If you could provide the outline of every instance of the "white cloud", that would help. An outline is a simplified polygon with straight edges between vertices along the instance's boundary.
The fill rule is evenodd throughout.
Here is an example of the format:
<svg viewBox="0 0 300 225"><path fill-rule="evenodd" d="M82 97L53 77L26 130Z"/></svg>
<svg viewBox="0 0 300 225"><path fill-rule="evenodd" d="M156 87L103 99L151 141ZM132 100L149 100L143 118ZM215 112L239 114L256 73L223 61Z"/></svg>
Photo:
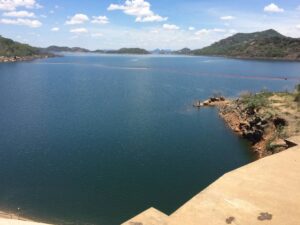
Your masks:
<svg viewBox="0 0 300 225"><path fill-rule="evenodd" d="M200 36L207 35L213 33L225 33L226 31L227 30L216 28L212 29L202 29L196 32L195 35Z"/></svg>
<svg viewBox="0 0 300 225"><path fill-rule="evenodd" d="M165 17L162 17L158 15L152 15L150 16L142 17L138 17L136 18L136 22L158 22L165 21L169 18Z"/></svg>
<svg viewBox="0 0 300 225"><path fill-rule="evenodd" d="M178 30L181 28L177 26L178 25L170 24L163 24L163 28L167 30Z"/></svg>
<svg viewBox="0 0 300 225"><path fill-rule="evenodd" d="M232 20L237 19L233 16L223 16L219 18L222 20Z"/></svg>
<svg viewBox="0 0 300 225"><path fill-rule="evenodd" d="M201 35L205 35L209 33L210 31L206 29L202 29L198 31L195 33L195 35L200 36Z"/></svg>
<svg viewBox="0 0 300 225"><path fill-rule="evenodd" d="M226 30L225 29L215 28L210 31L217 32L221 32L219 33L226 32Z"/></svg>
<svg viewBox="0 0 300 225"><path fill-rule="evenodd" d="M18 25L27 26L33 28L37 28L43 25L42 24L41 22L37 20L25 19L17 18L19 19L1 19L0 22L1 24L14 25Z"/></svg>
<svg viewBox="0 0 300 225"><path fill-rule="evenodd" d="M56 32L60 30L60 28L58 27L53 27L51 30L51 31Z"/></svg>
<svg viewBox="0 0 300 225"><path fill-rule="evenodd" d="M165 21L169 18L163 17L159 15L154 13L151 9L151 5L149 2L142 0L126 0L124 5L116 4L112 4L108 7L108 11L119 10L123 11L125 14L129 15L137 17L136 18L135 22L158 22Z"/></svg>
<svg viewBox="0 0 300 225"><path fill-rule="evenodd" d="M0 0L0 10L11 11L17 10L15 9L19 7L32 8L39 8L43 7L34 0Z"/></svg>
<svg viewBox="0 0 300 225"><path fill-rule="evenodd" d="M100 16L96 17L98 16L93 16L93 20L90 22L97 24L108 24L109 23L109 19L105 16Z"/></svg>
<svg viewBox="0 0 300 225"><path fill-rule="evenodd" d="M70 32L72 33L79 34L88 33L88 30L85 28L78 28L74 29L71 29Z"/></svg>
<svg viewBox="0 0 300 225"><path fill-rule="evenodd" d="M76 13L73 17L72 16L70 20L66 21L67 26L68 25L81 24L82 24L88 21L89 21L89 19L87 15L83 14L79 14L81 13L77 14Z"/></svg>
<svg viewBox="0 0 300 225"><path fill-rule="evenodd" d="M300 29L300 24L295 26L297 27L295 28Z"/></svg>
<svg viewBox="0 0 300 225"><path fill-rule="evenodd" d="M14 17L25 18L23 17L34 18L35 16L35 14L31 12L25 11L9 11L11 12L7 12L3 13L3 16L10 17Z"/></svg>
<svg viewBox="0 0 300 225"><path fill-rule="evenodd" d="M270 4L266 6L265 6L264 10L265 12L276 13L284 12L284 10L285 9L281 8L275 4L273 3Z"/></svg>
<svg viewBox="0 0 300 225"><path fill-rule="evenodd" d="M188 29L188 30L193 31L195 30L195 27L190 26Z"/></svg>
<svg viewBox="0 0 300 225"><path fill-rule="evenodd" d="M95 38L102 37L104 35L101 33L93 33L92 32L91 37Z"/></svg>

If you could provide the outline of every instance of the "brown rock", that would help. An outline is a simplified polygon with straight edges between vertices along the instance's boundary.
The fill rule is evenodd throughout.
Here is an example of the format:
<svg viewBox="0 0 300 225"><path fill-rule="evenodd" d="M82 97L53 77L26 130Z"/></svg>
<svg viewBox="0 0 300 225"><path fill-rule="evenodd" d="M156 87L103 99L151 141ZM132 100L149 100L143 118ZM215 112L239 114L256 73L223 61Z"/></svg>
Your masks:
<svg viewBox="0 0 300 225"><path fill-rule="evenodd" d="M273 149L274 148L279 148L283 147L284 148L288 148L288 144L282 139L278 139L270 143L270 147Z"/></svg>

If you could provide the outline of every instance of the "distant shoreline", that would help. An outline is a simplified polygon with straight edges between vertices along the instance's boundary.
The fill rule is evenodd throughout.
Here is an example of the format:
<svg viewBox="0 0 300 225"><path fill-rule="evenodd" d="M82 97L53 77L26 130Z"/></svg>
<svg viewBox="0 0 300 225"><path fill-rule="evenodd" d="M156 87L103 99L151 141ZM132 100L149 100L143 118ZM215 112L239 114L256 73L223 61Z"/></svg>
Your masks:
<svg viewBox="0 0 300 225"><path fill-rule="evenodd" d="M15 62L30 61L37 59L45 59L55 57L57 57L57 55L54 55L49 54L45 55L40 55L24 56L0 56L0 63L11 63Z"/></svg>
<svg viewBox="0 0 300 225"><path fill-rule="evenodd" d="M245 60L268 61L274 61L291 62L300 62L300 59L291 59L287 58L271 57L255 57L237 56L219 55L189 55L192 56L202 56L210 57L225 58L230 59Z"/></svg>
<svg viewBox="0 0 300 225"><path fill-rule="evenodd" d="M277 57L271 58L273 57L250 57L238 56L216 55L206 55L184 54L172 54L174 53L166 54L147 54L117 53L102 53L94 52L90 51L92 52L63 52L65 53L82 54L82 55L86 54L105 55L118 55L139 56L152 56L150 55L157 56L179 56L200 57L208 57L223 58L227 59L244 60L262 61L266 61L289 62L295 62L299 63L300 59L281 58ZM64 57L64 56L61 51L56 54L39 55L27 56L0 56L0 63L10 63L17 62L30 61L38 59L44 59L56 57Z"/></svg>

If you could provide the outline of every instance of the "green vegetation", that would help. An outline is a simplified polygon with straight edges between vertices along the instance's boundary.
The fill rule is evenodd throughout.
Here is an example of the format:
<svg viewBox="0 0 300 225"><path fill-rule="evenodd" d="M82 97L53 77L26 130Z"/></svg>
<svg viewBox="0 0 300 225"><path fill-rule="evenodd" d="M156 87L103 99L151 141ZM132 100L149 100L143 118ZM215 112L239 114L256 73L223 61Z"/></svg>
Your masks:
<svg viewBox="0 0 300 225"><path fill-rule="evenodd" d="M0 37L0 56L13 57L18 56L22 57L23 56L29 56L38 55L41 53L39 48L33 47L29 45L16 42L10 39L5 38L1 36Z"/></svg>
<svg viewBox="0 0 300 225"><path fill-rule="evenodd" d="M49 46L49 47L45 49L46 51L51 52L89 52L89 50L87 49L76 47L71 48L69 47L52 46Z"/></svg>
<svg viewBox="0 0 300 225"><path fill-rule="evenodd" d="M183 48L183 49L176 51L172 52L175 54L186 55L191 55L192 54L192 50L188 48Z"/></svg>
<svg viewBox="0 0 300 225"><path fill-rule="evenodd" d="M269 97L273 96L271 92L262 91L262 92L255 94L249 93L245 93L241 95L241 101L246 107L247 108L255 109L259 109L263 107L267 107L269 104Z"/></svg>
<svg viewBox="0 0 300 225"><path fill-rule="evenodd" d="M147 51L147 50L139 48L122 48L118 50L113 50L105 51L105 53L116 54L142 54L140 55L145 54L149 54L151 53Z"/></svg>
<svg viewBox="0 0 300 225"><path fill-rule="evenodd" d="M294 60L300 60L300 39L292 38L284 36L274 30L270 29L262 32L248 33L250 34L239 33L230 37L215 43L208 47L193 51L193 55L206 55L227 56L231 57L252 58L276 58Z"/></svg>
<svg viewBox="0 0 300 225"><path fill-rule="evenodd" d="M90 53L115 54L150 54L149 52L144 49L138 48L122 48L118 50L99 50L91 51L87 49L83 48L75 47L71 48L69 47L51 46L50 46L44 50L51 52L63 52L82 53Z"/></svg>
<svg viewBox="0 0 300 225"><path fill-rule="evenodd" d="M237 113L239 120L241 121L238 127L233 128L241 132L242 136L251 141L256 152L258 152L260 157L279 152L288 148L288 143L284 140L289 137L300 135L300 106L299 102L294 102L299 100L300 92L300 85L296 85L296 91L288 92L289 91L281 92L272 92L265 90L255 94L248 92L241 93L239 99L233 102L223 110L226 114L227 110L231 110L231 112Z"/></svg>

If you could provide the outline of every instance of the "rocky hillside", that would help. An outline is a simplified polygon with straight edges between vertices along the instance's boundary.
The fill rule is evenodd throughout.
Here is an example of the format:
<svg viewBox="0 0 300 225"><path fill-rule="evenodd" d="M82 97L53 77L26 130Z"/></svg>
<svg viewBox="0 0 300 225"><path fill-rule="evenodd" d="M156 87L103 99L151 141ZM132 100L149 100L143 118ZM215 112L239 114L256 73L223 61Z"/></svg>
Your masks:
<svg viewBox="0 0 300 225"><path fill-rule="evenodd" d="M194 55L204 55L227 56L231 57L252 58L272 58L294 60L300 60L300 39L293 38L287 37L283 35L272 29L266 31L251 33L239 33L215 43L210 46L200 49L192 51Z"/></svg>

